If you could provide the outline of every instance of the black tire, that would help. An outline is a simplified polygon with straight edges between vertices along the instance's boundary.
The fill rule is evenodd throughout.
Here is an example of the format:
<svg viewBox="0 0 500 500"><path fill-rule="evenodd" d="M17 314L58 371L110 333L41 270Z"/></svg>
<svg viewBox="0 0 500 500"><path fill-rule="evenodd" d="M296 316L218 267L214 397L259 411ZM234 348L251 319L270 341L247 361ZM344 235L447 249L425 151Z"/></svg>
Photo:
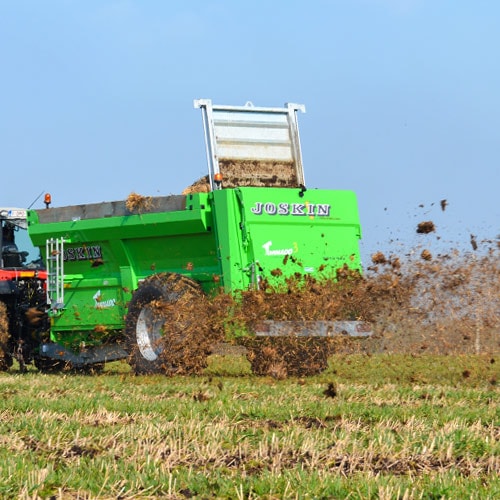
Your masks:
<svg viewBox="0 0 500 500"><path fill-rule="evenodd" d="M45 357L34 357L34 363L37 369L41 372L50 374L51 373L58 373L64 371L68 371L68 365L65 361L61 360L53 359Z"/></svg>
<svg viewBox="0 0 500 500"><path fill-rule="evenodd" d="M178 319L170 318L168 314L164 314L162 306L166 304L178 304L182 300L188 302L202 296L203 292L197 283L181 275L172 273L161 273L150 277L143 281L135 292L129 304L125 324L126 348L129 354L129 363L136 374L173 373L188 373L194 371L175 354L183 349L183 344L188 341L189 330L186 322L180 323ZM209 354L200 351L191 353L190 359L195 360L198 356L207 357ZM197 318L190 318L193 323Z"/></svg>
<svg viewBox="0 0 500 500"><path fill-rule="evenodd" d="M7 371L11 367L13 363L13 359L10 351L11 351L9 344L10 337L9 328L9 320L6 307L4 303L0 301L0 371Z"/></svg>

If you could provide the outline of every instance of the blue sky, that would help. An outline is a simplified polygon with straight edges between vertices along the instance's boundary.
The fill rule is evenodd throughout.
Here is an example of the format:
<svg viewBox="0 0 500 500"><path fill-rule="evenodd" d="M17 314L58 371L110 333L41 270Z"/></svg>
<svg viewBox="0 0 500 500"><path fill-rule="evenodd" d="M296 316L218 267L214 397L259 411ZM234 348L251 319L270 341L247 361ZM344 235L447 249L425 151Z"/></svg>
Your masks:
<svg viewBox="0 0 500 500"><path fill-rule="evenodd" d="M304 104L308 112L299 116L306 182L309 188L353 189L357 194L363 230L362 252L366 261L374 251L435 244L453 246L469 242L469 234L492 239L500 234L500 29L500 2L481 0L363 0L256 1L64 0L0 0L0 109L1 206L29 206L43 190L51 192L55 206L124 199L132 191L145 195L176 194L207 171L200 109L193 109L193 98L210 98L217 104L242 105L249 100L258 106L282 106L286 101ZM438 232L423 237L414 233L418 221L434 220ZM450 203L443 213L438 204L444 198ZM43 207L41 198L34 206Z"/></svg>

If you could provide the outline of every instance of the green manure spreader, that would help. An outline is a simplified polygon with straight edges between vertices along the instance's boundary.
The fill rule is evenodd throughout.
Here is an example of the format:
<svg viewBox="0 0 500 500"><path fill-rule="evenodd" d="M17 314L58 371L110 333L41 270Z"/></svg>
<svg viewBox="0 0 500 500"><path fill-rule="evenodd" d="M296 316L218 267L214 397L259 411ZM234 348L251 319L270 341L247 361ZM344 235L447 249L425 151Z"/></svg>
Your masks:
<svg viewBox="0 0 500 500"><path fill-rule="evenodd" d="M178 195L149 197L131 194L127 200L71 206L29 210L27 214L29 236L46 263L46 328L39 329L38 339L29 342L33 352L25 354L41 369L98 367L111 360L128 359L136 373L154 373L178 368L182 361L170 356L189 335L188 323L196 322L199 318L181 316L177 325L174 313L167 322L158 312L162 304L176 305L200 294L208 296L224 293L235 297L241 292L261 289L264 285L277 291L288 278L309 277L317 281L330 277L341 268L361 272L359 248L361 233L355 194L350 191L305 188L297 119L297 111L305 111L302 105L288 104L282 108L213 105L210 100L198 100L193 104L202 111L208 162L208 175ZM368 337L370 330L362 321L299 321L293 318L281 321L263 319L246 335L255 339L287 337L320 339L337 335ZM165 341L174 330L177 338Z"/></svg>

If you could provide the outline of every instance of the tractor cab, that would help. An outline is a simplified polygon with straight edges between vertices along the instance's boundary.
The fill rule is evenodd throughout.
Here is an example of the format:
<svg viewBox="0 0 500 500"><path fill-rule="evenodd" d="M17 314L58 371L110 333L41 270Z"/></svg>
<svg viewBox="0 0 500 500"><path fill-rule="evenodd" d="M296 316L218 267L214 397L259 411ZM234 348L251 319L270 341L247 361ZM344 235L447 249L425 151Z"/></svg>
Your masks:
<svg viewBox="0 0 500 500"><path fill-rule="evenodd" d="M17 269L21 268L38 269L43 268L43 263L40 258L39 250L34 247L27 233L27 212L25 209L13 208L0 208L0 269Z"/></svg>
<svg viewBox="0 0 500 500"><path fill-rule="evenodd" d="M40 257L40 250L34 247L28 235L27 210L15 208L6 208L0 207L0 326L2 326L0 348L0 372L8 369L12 364L14 358L18 360L21 370L25 370L25 364L32 361L35 351L35 346L43 332L48 328L44 317L45 301L45 284L47 277L44 264Z"/></svg>

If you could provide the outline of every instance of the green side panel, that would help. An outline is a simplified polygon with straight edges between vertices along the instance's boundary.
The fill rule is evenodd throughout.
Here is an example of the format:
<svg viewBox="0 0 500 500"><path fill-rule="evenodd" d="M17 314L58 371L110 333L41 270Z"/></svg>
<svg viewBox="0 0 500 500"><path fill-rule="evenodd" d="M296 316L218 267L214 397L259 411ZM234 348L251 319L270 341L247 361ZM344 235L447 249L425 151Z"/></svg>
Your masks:
<svg viewBox="0 0 500 500"><path fill-rule="evenodd" d="M256 288L263 279L276 284L293 275L310 275L318 278L334 276L336 270L346 265L353 269L361 269L358 243L361 235L356 198L352 191L308 190L304 192L296 188L268 188L246 187L190 195L154 198L143 213L135 214L129 212L125 202L117 202L56 208L28 212L30 238L46 259L46 240L64 238L64 309L52 315L52 339L67 346L74 346L83 340L87 344L100 343L104 337L120 332L123 328L128 303L140 280L157 273L172 272L183 274L200 283L207 292L223 286L226 292Z"/></svg>
<svg viewBox="0 0 500 500"><path fill-rule="evenodd" d="M317 278L334 277L338 269L344 266L361 271L359 244L361 233L356 196L352 191L329 190L308 190L303 193L298 189L248 187L236 189L216 191L214 209L226 291L256 287L259 280L265 279L274 284L278 284L288 277L296 274L313 276Z"/></svg>
<svg viewBox="0 0 500 500"><path fill-rule="evenodd" d="M162 272L173 272L185 275L199 282L208 291L218 286L213 276L220 277L221 271L216 246L208 193L186 196L182 208L177 205L167 211L155 211L139 214L127 214L123 208L113 207L108 216L94 217L101 214L93 206L53 208L46 211L29 211L29 234L34 244L40 248L43 258L46 258L46 241L51 238L64 238L64 310L52 317L52 339L67 345L83 339L88 343L101 342L103 330L110 334L123 328L128 303L140 280L150 275Z"/></svg>

